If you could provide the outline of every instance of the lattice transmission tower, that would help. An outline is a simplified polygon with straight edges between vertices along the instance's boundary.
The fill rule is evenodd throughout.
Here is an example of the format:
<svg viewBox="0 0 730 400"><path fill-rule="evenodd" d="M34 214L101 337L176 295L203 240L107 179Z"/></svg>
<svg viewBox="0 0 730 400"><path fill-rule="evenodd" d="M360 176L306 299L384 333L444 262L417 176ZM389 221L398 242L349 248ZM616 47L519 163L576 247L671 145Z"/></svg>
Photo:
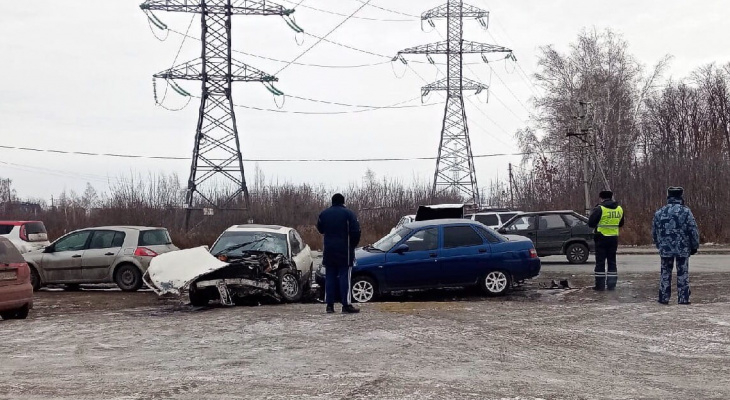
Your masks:
<svg viewBox="0 0 730 400"><path fill-rule="evenodd" d="M479 194L463 98L463 90L480 92L489 88L486 85L463 77L463 54L468 53L481 53L484 60L487 53L507 53L508 57L512 57L512 50L496 45L472 42L463 39L463 18L472 18L478 20L487 29L489 13L476 7L464 4L462 0L450 0L445 4L424 12L421 16L421 20L433 25L432 19L447 18L447 39L440 42L408 48L398 52L396 58L405 62L403 54L426 54L430 62L432 54L445 54L447 59L447 69L446 78L422 87L422 97L433 91L446 91L447 95L440 142L432 192L433 197L446 193L455 193L479 205Z"/></svg>
<svg viewBox="0 0 730 400"><path fill-rule="evenodd" d="M193 13L200 14L202 34L202 48L201 57L178 65L154 75L174 84L173 80L200 80L203 84L191 166L186 195L186 209L185 228L189 229L190 215L196 204L196 194L206 203L218 209L225 209L243 196L246 209L250 209L250 200L245 178L241 149L232 98L232 82L262 82L274 95L283 94L272 86L277 78L232 58L232 44L231 20L234 15L280 16L285 18L289 26L297 32L302 31L290 17L294 10L285 8L267 0L147 0L139 6L156 26L167 28L151 11L163 11ZM215 177L233 185L235 189L223 199L212 198L211 194L201 191L201 185Z"/></svg>

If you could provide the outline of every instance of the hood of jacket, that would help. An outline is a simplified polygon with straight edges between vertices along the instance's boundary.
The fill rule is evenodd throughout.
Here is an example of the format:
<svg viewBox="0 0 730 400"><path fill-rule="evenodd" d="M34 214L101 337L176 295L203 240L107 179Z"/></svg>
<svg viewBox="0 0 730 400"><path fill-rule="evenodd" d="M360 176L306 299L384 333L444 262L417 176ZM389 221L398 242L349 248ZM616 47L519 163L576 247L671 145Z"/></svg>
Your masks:
<svg viewBox="0 0 730 400"><path fill-rule="evenodd" d="M605 200L598 205L601 206L611 209L616 209L619 205L619 203L614 200Z"/></svg>

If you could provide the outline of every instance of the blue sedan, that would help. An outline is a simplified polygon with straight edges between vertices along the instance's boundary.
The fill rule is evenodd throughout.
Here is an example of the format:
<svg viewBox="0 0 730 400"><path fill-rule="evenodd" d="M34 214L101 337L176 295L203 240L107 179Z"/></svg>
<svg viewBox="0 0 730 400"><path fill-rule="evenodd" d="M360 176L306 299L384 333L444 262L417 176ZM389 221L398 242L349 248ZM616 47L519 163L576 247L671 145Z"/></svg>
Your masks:
<svg viewBox="0 0 730 400"><path fill-rule="evenodd" d="M513 284L537 276L540 270L540 261L531 240L520 236L503 236L478 222L460 219L449 219L416 222L405 225L373 244L356 250L356 265L352 271L352 299L357 302L369 302L384 293L414 289L477 286L488 295L501 295L507 292ZM323 285L322 273L318 271L317 281Z"/></svg>

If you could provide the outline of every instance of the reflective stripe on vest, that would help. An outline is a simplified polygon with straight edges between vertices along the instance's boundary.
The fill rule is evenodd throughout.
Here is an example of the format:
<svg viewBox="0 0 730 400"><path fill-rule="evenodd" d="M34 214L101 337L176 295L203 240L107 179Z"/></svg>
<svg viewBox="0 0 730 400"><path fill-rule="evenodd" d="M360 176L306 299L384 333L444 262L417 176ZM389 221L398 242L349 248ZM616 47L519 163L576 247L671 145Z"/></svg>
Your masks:
<svg viewBox="0 0 730 400"><path fill-rule="evenodd" d="M600 233L605 236L619 236L619 225L621 220L623 216L623 210L621 206L619 206L615 209L611 209L604 206L601 206L602 213L601 218L596 230Z"/></svg>

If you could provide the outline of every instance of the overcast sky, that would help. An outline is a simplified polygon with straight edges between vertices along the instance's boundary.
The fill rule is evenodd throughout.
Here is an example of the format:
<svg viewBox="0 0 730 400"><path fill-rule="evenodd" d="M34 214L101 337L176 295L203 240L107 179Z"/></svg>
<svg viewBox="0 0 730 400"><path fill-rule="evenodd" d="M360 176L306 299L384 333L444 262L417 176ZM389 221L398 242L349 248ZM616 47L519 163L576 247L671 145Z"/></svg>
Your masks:
<svg viewBox="0 0 730 400"><path fill-rule="evenodd" d="M170 67L183 38L171 32L166 41L157 41L138 5L142 0L35 0L31 2L0 1L0 145L81 152L190 157L199 107L197 98L181 111L171 112L154 105L151 74ZM512 47L522 69L529 75L535 72L538 46L553 44L564 51L583 27L611 28L624 36L638 60L650 66L667 53L675 56L668 74L680 79L706 62L730 63L730 37L727 33L730 7L728 0L614 0L610 1L562 0L474 0L468 3L491 11L489 32L482 30L476 21L465 21L465 39ZM427 106L325 115L236 109L244 158L346 158L427 157L436 155L443 115L443 98L436 94L425 100ZM360 105L420 104L420 87L441 77L445 67L411 62L414 71L377 55L367 54L321 42L297 62L310 64L339 65L379 64L360 68L326 68L292 65L279 74L277 88L290 95L326 101ZM66 189L81 192L88 181L103 192L111 181L134 174L177 172L184 183L189 171L189 160L120 159L107 157L42 153L0 148L0 177L12 178L19 195L48 199ZM470 96L466 103L474 155L518 151L513 133L526 124L533 89L515 65L502 62L483 64L479 55L471 55L464 61L476 63L465 70L465 76L492 84L488 104L484 95ZM375 54L391 56L406 47L440 41L446 21L436 21L436 31L410 17L366 6L328 38ZM320 183L336 187L360 181L366 170L407 182L432 179L435 163L431 161L346 163L259 163L268 180ZM280 17L235 17L234 22L234 49L279 60L291 60L317 41L312 37L297 38ZM303 6L349 15L362 4L356 0L305 0L295 13L298 24L313 34L323 36L345 18ZM243 105L276 110L273 96L259 83L239 83L234 92L234 102ZM506 176L508 162L519 162L519 157L477 158L476 167L480 186L486 186L491 178ZM371 4L416 16L444 0L371 0ZM281 111L334 112L363 109L310 102L288 97ZM238 53L235 58L273 74L285 64ZM193 15L158 12L157 16L175 30L185 31ZM178 63L200 56L200 42L189 39L183 44ZM164 104L172 109L183 106L188 100L170 91ZM192 94L199 94L199 83L185 82L181 85ZM197 15L189 35L200 37L199 20ZM246 163L248 180L253 181L254 163ZM422 56L409 56L413 61L426 61ZM280 4L292 6L294 2L282 0Z"/></svg>

